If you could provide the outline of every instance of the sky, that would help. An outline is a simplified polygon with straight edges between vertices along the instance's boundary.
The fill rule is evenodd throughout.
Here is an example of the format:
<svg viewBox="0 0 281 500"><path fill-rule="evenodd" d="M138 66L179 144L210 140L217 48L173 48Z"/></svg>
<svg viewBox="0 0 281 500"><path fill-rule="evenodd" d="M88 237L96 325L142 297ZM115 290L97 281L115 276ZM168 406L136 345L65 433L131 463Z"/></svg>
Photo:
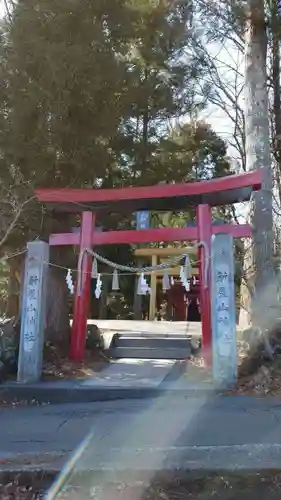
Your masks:
<svg viewBox="0 0 281 500"><path fill-rule="evenodd" d="M0 0L0 16L2 17L5 13L5 4L4 0Z"/></svg>

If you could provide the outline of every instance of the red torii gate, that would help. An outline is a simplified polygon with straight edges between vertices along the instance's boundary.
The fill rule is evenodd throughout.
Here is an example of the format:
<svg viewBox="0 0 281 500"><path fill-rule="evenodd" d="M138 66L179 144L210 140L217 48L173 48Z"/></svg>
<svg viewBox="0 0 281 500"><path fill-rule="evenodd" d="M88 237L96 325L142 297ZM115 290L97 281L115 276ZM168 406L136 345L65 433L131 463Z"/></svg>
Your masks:
<svg viewBox="0 0 281 500"><path fill-rule="evenodd" d="M238 238L251 237L251 227L247 224L234 224L212 225L212 217L211 208L215 206L226 205L249 200L253 191L260 190L263 177L263 168L254 172L238 174L206 181L144 187L131 187L115 189L50 189L40 188L36 190L37 200L46 205L49 210L60 212L75 213L81 213L81 230L75 233L51 234L48 242L51 246L64 245L74 245L79 246L80 251L94 246L116 244L136 244L152 242L184 241L189 240L204 241L208 246L210 251L212 234L223 233L229 233ZM139 231L134 230L98 232L94 230L96 215L108 212L131 213L142 210L155 211L185 210L191 206L196 206L197 214L197 227L148 229ZM92 258L86 253L82 264L81 295L75 293L73 322L71 339L70 358L77 360L83 359L86 337L88 312L89 308ZM207 288L202 286L205 266L204 248L200 247L199 252L199 262L200 294L203 349L205 353L210 352L212 339L211 318L210 274L208 278Z"/></svg>

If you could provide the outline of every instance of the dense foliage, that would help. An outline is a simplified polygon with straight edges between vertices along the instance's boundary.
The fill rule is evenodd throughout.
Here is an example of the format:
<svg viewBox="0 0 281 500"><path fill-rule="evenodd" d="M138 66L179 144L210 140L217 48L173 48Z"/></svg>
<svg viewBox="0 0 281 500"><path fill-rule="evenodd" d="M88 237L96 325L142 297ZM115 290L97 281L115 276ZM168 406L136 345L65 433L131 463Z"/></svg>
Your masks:
<svg viewBox="0 0 281 500"><path fill-rule="evenodd" d="M207 124L191 120L205 105L210 88L204 84L207 68L201 54L196 49L196 34L192 26L192 12L190 2L142 0L79 0L18 0L9 20L2 25L0 44L0 164L1 213L0 242L24 202L24 208L4 243L1 250L22 248L27 240L48 235L52 231L65 230L78 223L75 217L52 218L32 199L35 186L109 187L182 181L208 178L229 173L230 165L226 155L226 145ZM101 221L105 227L130 224L130 220L113 219ZM63 262L75 266L75 254L64 249ZM110 256L114 261L115 249L110 249Z"/></svg>

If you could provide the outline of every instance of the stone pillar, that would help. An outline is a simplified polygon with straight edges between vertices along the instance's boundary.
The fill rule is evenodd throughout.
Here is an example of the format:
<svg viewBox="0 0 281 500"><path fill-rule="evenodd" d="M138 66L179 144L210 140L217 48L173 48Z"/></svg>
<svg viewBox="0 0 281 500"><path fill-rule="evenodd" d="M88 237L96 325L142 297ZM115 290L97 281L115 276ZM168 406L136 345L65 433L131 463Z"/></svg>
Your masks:
<svg viewBox="0 0 281 500"><path fill-rule="evenodd" d="M21 383L34 383L39 381L42 373L44 338L44 333L46 322L47 282L47 278L49 258L49 246L46 242L40 241L36 241L27 244L27 255L25 265L24 282L23 289L21 315L21 323L20 342L17 380Z"/></svg>
<svg viewBox="0 0 281 500"><path fill-rule="evenodd" d="M235 296L234 271L234 248L232 235L228 234L218 234L212 237L211 268L211 305L212 327L212 347L213 375L214 383L218 386L223 388L235 384L237 377L237 356L236 333Z"/></svg>
<svg viewBox="0 0 281 500"><path fill-rule="evenodd" d="M206 261L205 248L200 246L199 251L199 268L200 290L201 321L202 323L202 336L203 352L205 363L209 366L211 366L212 335L211 322L210 283L210 273L208 269L207 282L207 287L204 287L204 281ZM202 204L197 207L198 241L202 241L207 245L210 255L212 227L212 218L211 207L205 204Z"/></svg>

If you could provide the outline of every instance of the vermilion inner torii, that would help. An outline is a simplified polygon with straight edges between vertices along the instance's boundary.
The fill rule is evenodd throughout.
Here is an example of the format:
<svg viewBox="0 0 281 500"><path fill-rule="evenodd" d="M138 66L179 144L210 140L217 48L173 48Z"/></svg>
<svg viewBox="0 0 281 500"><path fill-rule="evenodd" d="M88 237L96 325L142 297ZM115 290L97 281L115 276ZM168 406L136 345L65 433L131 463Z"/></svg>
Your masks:
<svg viewBox="0 0 281 500"><path fill-rule="evenodd" d="M36 190L37 200L46 205L48 209L53 211L81 214L81 222L80 231L74 233L52 234L49 239L49 245L78 245L81 253L86 248L92 248L100 245L137 244L143 243L185 241L203 241L208 247L210 252L212 234L225 233L230 233L236 238L246 238L251 237L251 228L249 224L232 224L212 225L212 207L232 204L249 200L253 191L260 190L263 177L263 169L252 172L240 174L204 181L179 184L169 184L144 187L131 187L116 189L48 189L40 188ZM95 224L96 216L108 212L132 213L138 211L168 211L185 210L196 205L196 213L197 225L193 227L177 228L166 228L120 231L95 231ZM92 257L86 252L82 265L82 272L83 276L80 295L75 291L73 323L71 339L70 358L77 360L83 359L85 347L90 297L90 292ZM204 247L198 249L199 257L200 300L201 310L203 351L210 351L212 342L211 321L210 274L208 270L207 286L203 286L202 278L205 274L205 262Z"/></svg>

